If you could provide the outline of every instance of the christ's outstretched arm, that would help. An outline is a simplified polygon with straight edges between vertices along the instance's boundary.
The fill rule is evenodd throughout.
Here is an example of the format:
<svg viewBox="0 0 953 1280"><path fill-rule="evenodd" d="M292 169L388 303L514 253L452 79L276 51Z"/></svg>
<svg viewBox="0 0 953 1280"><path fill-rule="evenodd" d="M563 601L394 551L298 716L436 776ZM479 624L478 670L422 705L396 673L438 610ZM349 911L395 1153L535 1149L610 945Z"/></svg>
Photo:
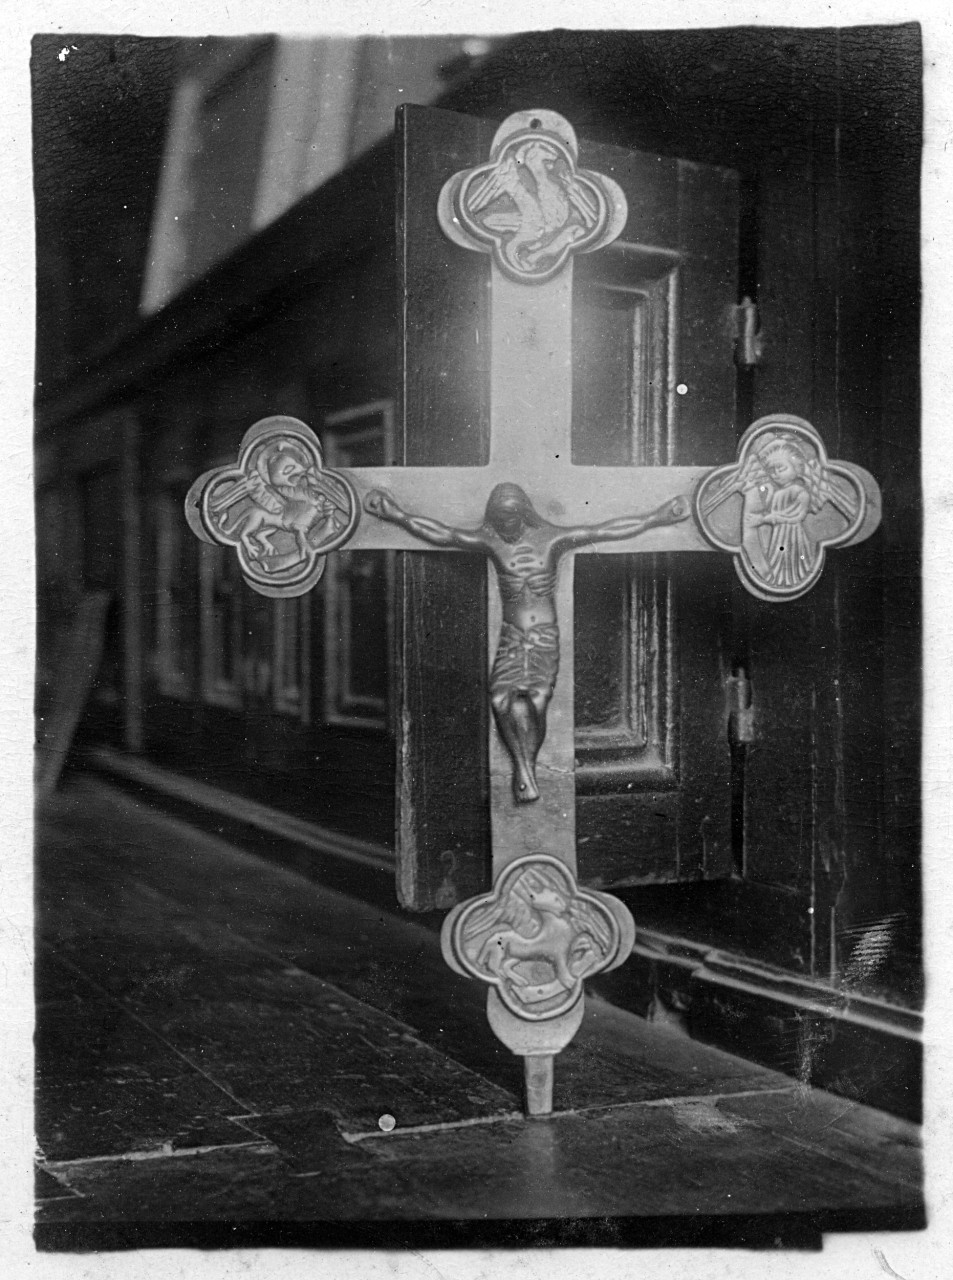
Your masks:
<svg viewBox="0 0 953 1280"><path fill-rule="evenodd" d="M454 528L428 517L416 516L406 513L385 490L374 489L365 496L364 503L365 510L382 520L399 525L418 538L432 545L455 547L463 550L486 551L486 544L479 531Z"/></svg>
<svg viewBox="0 0 953 1280"><path fill-rule="evenodd" d="M568 529L562 532L556 544L557 555L568 549L577 548L601 541L630 539L653 527L678 523L686 519L690 512L690 504L685 497L680 496L670 500L648 514L622 517L596 524Z"/></svg>

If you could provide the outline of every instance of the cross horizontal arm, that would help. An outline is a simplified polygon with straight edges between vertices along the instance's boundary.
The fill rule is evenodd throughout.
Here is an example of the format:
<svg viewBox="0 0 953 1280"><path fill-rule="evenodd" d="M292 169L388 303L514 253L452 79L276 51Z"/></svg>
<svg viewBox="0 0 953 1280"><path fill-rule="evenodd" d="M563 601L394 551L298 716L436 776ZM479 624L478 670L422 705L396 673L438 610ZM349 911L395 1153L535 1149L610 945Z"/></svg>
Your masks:
<svg viewBox="0 0 953 1280"><path fill-rule="evenodd" d="M366 494L375 489L384 489L410 514L425 512L430 519L455 527L476 528L483 520L487 498L495 485L509 480L523 484L540 514L553 523L569 525L596 524L653 510L675 497L691 495L701 478L711 470L705 467L596 467L546 463L533 466L530 474L515 475L498 467L378 467L347 469L346 474L355 487L362 507ZM712 549L689 518L677 524L654 528L628 540L596 542L578 552L622 553L670 551L708 551ZM422 550L429 549L409 532L365 514L347 550ZM451 549L429 546L431 550Z"/></svg>

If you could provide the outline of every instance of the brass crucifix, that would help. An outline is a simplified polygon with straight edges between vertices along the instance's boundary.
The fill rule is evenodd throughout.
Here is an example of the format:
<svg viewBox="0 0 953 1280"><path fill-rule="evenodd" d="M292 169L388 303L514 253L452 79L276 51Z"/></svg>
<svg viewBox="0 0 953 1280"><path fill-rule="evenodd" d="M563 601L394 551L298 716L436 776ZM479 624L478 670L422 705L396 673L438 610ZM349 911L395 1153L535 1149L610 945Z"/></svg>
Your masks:
<svg viewBox="0 0 953 1280"><path fill-rule="evenodd" d="M689 503L678 497L647 515L616 518L593 525L570 527L550 523L537 512L521 486L503 481L489 495L482 524L475 529L449 527L436 520L406 513L385 490L372 490L365 499L365 509L378 518L396 524L432 546L486 554L495 569L502 611L501 630L490 676L490 699L499 734L513 761L513 799L520 804L540 799L536 776L536 761L546 735L547 710L556 686L560 656L556 595L558 565L564 554L603 541L630 540L652 527L677 523L689 516Z"/></svg>
<svg viewBox="0 0 953 1280"><path fill-rule="evenodd" d="M583 979L625 962L634 942L634 925L628 909L615 897L578 886L576 878L573 677L573 566L575 554L721 550L732 555L742 584L759 597L780 602L804 595L822 572L826 549L858 542L873 532L879 520L879 491L870 474L855 465L828 460L821 438L808 422L786 414L761 419L744 432L736 461L721 467L576 467L571 460L573 254L598 250L620 236L628 217L624 194L611 178L578 168L576 134L562 117L544 110L515 113L499 127L488 162L450 177L441 192L437 217L454 244L489 255L491 280L490 457L486 467L370 467L338 472L324 468L319 440L304 424L289 418L267 418L245 434L236 467L217 468L196 480L186 501L186 517L199 538L235 548L246 581L267 596L299 595L317 582L333 549L476 552L488 559L490 742L490 810L493 890L454 907L443 924L442 949L451 968L488 984L488 1020L500 1040L525 1059L527 1113L542 1116L552 1111L553 1056L571 1040L583 1017Z"/></svg>

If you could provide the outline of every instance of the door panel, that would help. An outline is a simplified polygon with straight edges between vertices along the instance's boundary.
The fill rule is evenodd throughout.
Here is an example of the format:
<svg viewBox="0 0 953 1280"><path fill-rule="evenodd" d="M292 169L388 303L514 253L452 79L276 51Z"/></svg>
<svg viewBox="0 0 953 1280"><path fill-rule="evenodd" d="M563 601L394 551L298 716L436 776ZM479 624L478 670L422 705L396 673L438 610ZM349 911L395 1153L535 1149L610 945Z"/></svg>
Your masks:
<svg viewBox="0 0 953 1280"><path fill-rule="evenodd" d="M397 788L398 897L404 906L419 910L448 907L485 889L489 876L486 650L486 567L482 557L396 554L396 702L400 725ZM488 460L489 405L488 352L488 293L485 263L472 263L442 235L436 220L437 199L447 175L487 154L495 128L490 122L437 110L404 106L397 113L398 197L397 241L402 402L398 417L396 461L415 465L482 465Z"/></svg>
<svg viewBox="0 0 953 1280"><path fill-rule="evenodd" d="M576 623L575 704L579 791L609 795L629 789L675 785L675 727L672 697L673 663L670 585L662 557L580 556L575 567L575 613ZM630 251L598 276L585 260L577 264L573 304L573 462L579 465L664 465L670 437L666 415L675 255L637 255Z"/></svg>
<svg viewBox="0 0 953 1280"><path fill-rule="evenodd" d="M576 559L576 686L579 867L586 883L608 885L727 875L732 870L730 757L726 733L725 678L730 674L732 567L716 556L626 557L592 555ZM733 172L581 142L580 164L612 175L627 195L631 215L617 245L575 261L573 461L596 465L715 464L733 456L736 437L730 310L736 300L738 182ZM419 555L401 557L398 628L401 680L399 711L404 732L399 785L400 899L412 908L444 907L485 888L489 874L486 745L485 567L477 560ZM404 307L402 342L405 384L402 458L418 464L478 465L485 460L488 425L488 259L456 248L442 236L433 212L446 176L485 159L496 124L412 106L400 112L401 208L399 231Z"/></svg>

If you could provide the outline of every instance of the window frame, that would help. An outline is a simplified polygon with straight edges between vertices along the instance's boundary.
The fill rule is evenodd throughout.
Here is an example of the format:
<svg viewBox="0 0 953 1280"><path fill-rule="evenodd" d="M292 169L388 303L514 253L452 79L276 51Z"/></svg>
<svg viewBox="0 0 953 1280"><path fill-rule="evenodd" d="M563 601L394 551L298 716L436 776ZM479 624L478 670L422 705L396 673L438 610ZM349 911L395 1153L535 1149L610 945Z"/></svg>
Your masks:
<svg viewBox="0 0 953 1280"><path fill-rule="evenodd" d="M324 579L324 627L323 720L330 726L390 732L394 721L395 682L394 677L394 634L395 552L359 553L384 556L386 593L386 695L381 700L364 698L349 691L348 640L350 634L346 574L349 552L341 550L328 558ZM349 464L345 442L359 443L380 435L382 447L382 466L394 465L394 405L392 399L379 399L327 415L324 420L323 438L327 466L346 469ZM380 415L380 425L359 427L360 421ZM343 611L344 628L338 624Z"/></svg>
<svg viewBox="0 0 953 1280"><path fill-rule="evenodd" d="M173 628L170 585L181 564L181 557L176 551L187 546L186 538L192 536L184 521L181 503L168 491L156 496L153 504L155 547L155 613L153 655L156 689L161 696L189 702L194 696L195 669L194 640L186 634L182 647L189 653L188 670L181 671L172 660ZM181 540L178 548L174 545L176 537ZM194 591L194 576L190 585Z"/></svg>

